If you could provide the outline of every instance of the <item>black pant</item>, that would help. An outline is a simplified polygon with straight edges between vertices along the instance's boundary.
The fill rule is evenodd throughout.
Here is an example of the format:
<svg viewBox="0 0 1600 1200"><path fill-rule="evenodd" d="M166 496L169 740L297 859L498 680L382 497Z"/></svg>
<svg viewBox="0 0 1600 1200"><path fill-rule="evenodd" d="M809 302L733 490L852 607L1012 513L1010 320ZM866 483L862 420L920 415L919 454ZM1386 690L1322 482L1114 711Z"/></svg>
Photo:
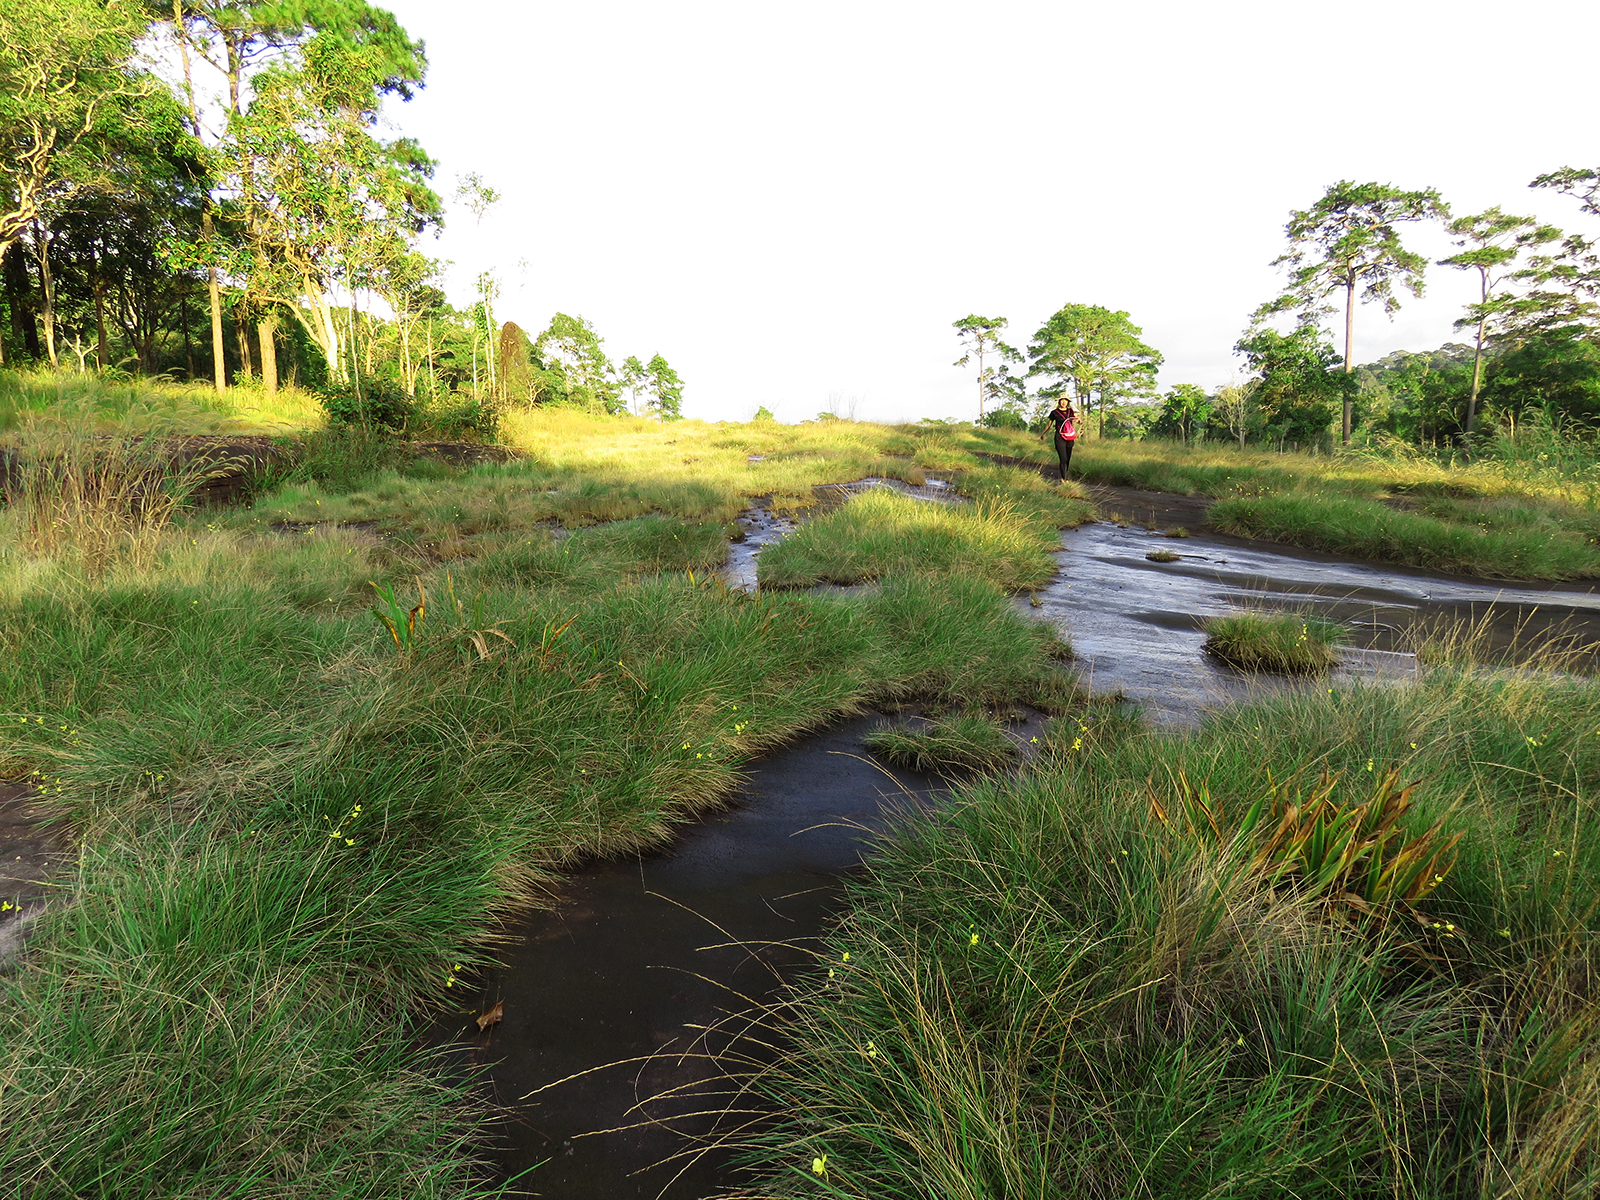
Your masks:
<svg viewBox="0 0 1600 1200"><path fill-rule="evenodd" d="M1058 438L1055 441L1060 467L1061 478L1063 482L1067 477L1068 468L1075 440Z"/></svg>

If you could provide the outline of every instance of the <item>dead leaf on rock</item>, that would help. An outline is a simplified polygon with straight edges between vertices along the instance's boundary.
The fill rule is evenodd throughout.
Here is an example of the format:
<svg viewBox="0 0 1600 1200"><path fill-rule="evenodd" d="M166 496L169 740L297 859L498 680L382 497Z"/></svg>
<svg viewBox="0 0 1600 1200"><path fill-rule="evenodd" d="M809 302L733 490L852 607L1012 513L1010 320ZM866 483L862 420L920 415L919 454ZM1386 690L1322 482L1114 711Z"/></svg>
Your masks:
<svg viewBox="0 0 1600 1200"><path fill-rule="evenodd" d="M480 1031L485 1031L493 1025L497 1024L503 1019L504 1001L498 1001L491 1009L475 1018Z"/></svg>

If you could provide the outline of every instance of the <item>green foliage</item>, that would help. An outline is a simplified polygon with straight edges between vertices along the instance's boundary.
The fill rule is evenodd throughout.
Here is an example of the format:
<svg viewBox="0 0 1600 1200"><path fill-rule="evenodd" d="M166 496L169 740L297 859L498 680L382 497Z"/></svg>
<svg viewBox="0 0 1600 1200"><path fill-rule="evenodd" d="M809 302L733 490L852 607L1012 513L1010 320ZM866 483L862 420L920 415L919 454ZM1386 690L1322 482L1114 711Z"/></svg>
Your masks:
<svg viewBox="0 0 1600 1200"><path fill-rule="evenodd" d="M1282 295L1259 308L1253 320L1257 323L1276 313L1295 312L1301 326L1315 326L1333 309L1324 302L1331 295L1343 296L1346 322L1344 365L1347 373L1353 370L1351 342L1355 304L1359 301L1380 303L1387 314L1400 307L1392 289L1396 280L1418 297L1422 294L1426 259L1402 246L1397 227L1400 223L1446 217L1449 210L1434 189L1407 191L1375 182L1359 184L1343 179L1331 185L1310 209L1292 212L1285 229L1290 248L1272 264L1288 268L1289 277ZM1343 403L1342 440L1347 443L1351 436L1353 395L1346 393Z"/></svg>
<svg viewBox="0 0 1600 1200"><path fill-rule="evenodd" d="M403 393L398 386L388 381L373 379L363 381L327 384L320 392L322 405L330 425L344 427L362 427L385 430L396 433L407 431L417 418L417 406L414 400Z"/></svg>
<svg viewBox="0 0 1600 1200"><path fill-rule="evenodd" d="M764 405L760 405L751 419L754 423L766 422L775 422L775 415Z"/></svg>
<svg viewBox="0 0 1600 1200"><path fill-rule="evenodd" d="M1256 379L1252 400L1260 409L1261 433L1271 440L1315 444L1327 433L1337 405L1341 403L1352 382L1347 375L1333 372L1339 358L1317 327L1301 325L1285 336L1267 328L1258 328L1241 339L1234 349L1244 356Z"/></svg>
<svg viewBox="0 0 1600 1200"><path fill-rule="evenodd" d="M603 342L588 320L558 312L552 318L550 326L534 340L533 350L538 359L559 382L559 390L541 394L540 401L570 404L589 411L611 413L620 411L620 388L617 383L615 370L603 349Z"/></svg>
<svg viewBox="0 0 1600 1200"><path fill-rule="evenodd" d="M1214 401L1202 388L1192 384L1179 384L1168 390L1161 398L1161 405L1147 432L1152 437L1175 437L1186 445L1195 440L1203 431L1214 410Z"/></svg>
<svg viewBox="0 0 1600 1200"><path fill-rule="evenodd" d="M1246 613L1210 618L1205 622L1206 651L1222 661L1242 670L1298 674L1324 673L1337 663L1335 648L1348 639L1345 630L1337 624L1311 615L1288 613Z"/></svg>
<svg viewBox="0 0 1600 1200"><path fill-rule="evenodd" d="M1531 411L1542 410L1552 422L1572 422L1575 429L1600 427L1600 342L1561 331L1536 334L1494 358L1487 369L1482 398L1496 420L1515 424Z"/></svg>
<svg viewBox="0 0 1600 1200"><path fill-rule="evenodd" d="M649 410L662 421L675 421L681 419L682 380L658 352L644 367L644 376L648 399Z"/></svg>
<svg viewBox="0 0 1600 1200"><path fill-rule="evenodd" d="M1026 432L1029 426L1025 415L1014 407L995 407L985 412L979 423L983 428L1008 429Z"/></svg>
<svg viewBox="0 0 1600 1200"><path fill-rule="evenodd" d="M1068 304L1056 312L1034 335L1027 350L1030 376L1039 375L1056 381L1040 391L1041 398L1051 401L1070 392L1085 419L1098 410L1102 435L1108 409L1123 399L1152 394L1162 355L1139 340L1143 331L1132 323L1128 313L1108 310L1098 306Z"/></svg>

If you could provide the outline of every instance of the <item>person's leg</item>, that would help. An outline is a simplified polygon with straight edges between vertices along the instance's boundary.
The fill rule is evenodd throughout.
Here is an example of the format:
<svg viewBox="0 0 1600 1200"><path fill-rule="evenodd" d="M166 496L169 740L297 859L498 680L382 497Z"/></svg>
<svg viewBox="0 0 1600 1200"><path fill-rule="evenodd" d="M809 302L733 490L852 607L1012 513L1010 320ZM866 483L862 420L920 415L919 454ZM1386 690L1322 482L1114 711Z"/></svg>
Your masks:
<svg viewBox="0 0 1600 1200"><path fill-rule="evenodd" d="M1067 475L1074 442L1071 440L1057 439L1056 443L1060 468L1060 476L1063 481L1067 480Z"/></svg>

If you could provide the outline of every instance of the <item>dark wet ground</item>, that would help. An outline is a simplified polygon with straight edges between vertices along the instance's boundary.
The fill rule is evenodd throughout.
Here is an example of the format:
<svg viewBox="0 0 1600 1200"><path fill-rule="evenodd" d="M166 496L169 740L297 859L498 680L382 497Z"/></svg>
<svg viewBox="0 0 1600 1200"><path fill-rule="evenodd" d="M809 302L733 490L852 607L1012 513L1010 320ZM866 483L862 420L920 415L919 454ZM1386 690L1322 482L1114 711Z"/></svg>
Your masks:
<svg viewBox="0 0 1600 1200"><path fill-rule="evenodd" d="M683 1115L750 1106L724 1075L764 1052L760 1027L751 1039L749 1017L793 971L812 961L817 935L838 903L840 876L856 868L873 834L893 811L930 802L934 780L884 768L868 758L861 739L882 717L846 721L752 765L747 786L729 810L689 827L674 845L654 855L590 865L563 882L555 910L535 915L513 934L520 944L435 1031L435 1041L468 1040L471 1060L489 1064L494 1096L514 1113L493 1156L506 1177L537 1167L525 1186L555 1200L656 1197L687 1200L735 1183L723 1152L699 1150L742 1118ZM502 1023L481 1035L473 1019L501 1002Z"/></svg>
<svg viewBox="0 0 1600 1200"><path fill-rule="evenodd" d="M11 957L20 947L26 935L43 910L53 888L48 878L67 854L67 837L64 825L51 821L51 811L39 801L32 786L18 782L0 782L0 964Z"/></svg>

